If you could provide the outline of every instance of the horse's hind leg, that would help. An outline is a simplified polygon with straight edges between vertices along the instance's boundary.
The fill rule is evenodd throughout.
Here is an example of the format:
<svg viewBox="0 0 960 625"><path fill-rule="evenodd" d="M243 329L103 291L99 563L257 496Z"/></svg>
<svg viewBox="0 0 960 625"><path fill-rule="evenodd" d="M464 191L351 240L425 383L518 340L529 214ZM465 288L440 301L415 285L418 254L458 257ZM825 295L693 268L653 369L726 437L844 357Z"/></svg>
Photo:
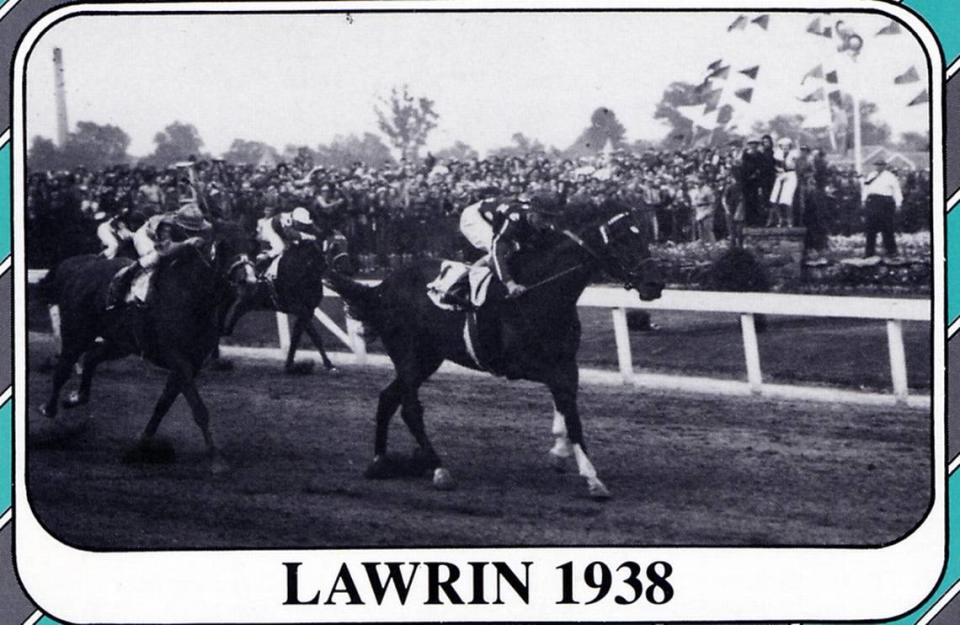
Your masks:
<svg viewBox="0 0 960 625"><path fill-rule="evenodd" d="M330 360L326 352L323 344L322 335L313 322L312 316L307 316L305 319L306 322L304 328L321 355L324 367L328 371L334 371L337 369Z"/></svg>
<svg viewBox="0 0 960 625"><path fill-rule="evenodd" d="M572 445L568 436L564 417L555 405L553 413L552 433L555 438L554 444L549 453L551 464L556 471L561 472L565 470L567 460L573 455Z"/></svg>
<svg viewBox="0 0 960 625"><path fill-rule="evenodd" d="M442 358L432 358L421 354L411 367L411 371L416 371L410 374L407 380L401 379L401 416L417 443L419 447L415 460L421 467L433 470L433 482L435 487L443 490L452 489L455 485L453 479L448 470L442 467L441 459L434 449L426 433L423 417L424 412L422 404L419 399L419 388L428 377L433 374L442 362Z"/></svg>
<svg viewBox="0 0 960 625"><path fill-rule="evenodd" d="M102 342L97 344L85 354L79 389L63 400L62 405L65 409L88 403L92 381L98 366L106 361L118 358L124 355L124 352L108 342Z"/></svg>
<svg viewBox="0 0 960 625"><path fill-rule="evenodd" d="M388 432L390 420L400 405L402 396L400 383L398 379L394 379L389 385L382 390L379 396L376 419L374 459L364 473L365 477L373 479L389 477L390 472L385 459L387 448Z"/></svg>
<svg viewBox="0 0 960 625"><path fill-rule="evenodd" d="M56 417L58 410L58 406L60 393L63 387L70 378L74 364L78 361L83 352L77 348L64 346L57 360L53 375L51 395L48 400L40 409L40 413L44 416L50 418Z"/></svg>
<svg viewBox="0 0 960 625"><path fill-rule="evenodd" d="M610 493L599 478L596 470L586 453L586 447L576 401L577 374L561 376L561 379L549 385L555 403L556 409L563 417L566 430L578 468L579 474L586 479L590 496L595 499L606 499L610 497Z"/></svg>
<svg viewBox="0 0 960 625"><path fill-rule="evenodd" d="M298 366L295 362L295 357L303 331L305 327L305 317L302 315L295 315L294 322L290 335L289 345L284 368L285 373L292 374L302 374L310 372L312 363L304 363L304 366Z"/></svg>

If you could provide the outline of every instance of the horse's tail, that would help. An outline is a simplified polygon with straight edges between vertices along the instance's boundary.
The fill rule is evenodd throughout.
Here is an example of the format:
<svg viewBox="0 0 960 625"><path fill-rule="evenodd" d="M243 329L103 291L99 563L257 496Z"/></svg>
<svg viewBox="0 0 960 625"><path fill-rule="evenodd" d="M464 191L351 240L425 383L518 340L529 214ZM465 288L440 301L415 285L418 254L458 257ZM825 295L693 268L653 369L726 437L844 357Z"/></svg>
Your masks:
<svg viewBox="0 0 960 625"><path fill-rule="evenodd" d="M373 340L381 331L381 314L382 306L380 289L362 284L351 279L334 270L329 270L324 278L324 282L341 296L346 304L346 315L362 323L364 327L364 337L369 340Z"/></svg>
<svg viewBox="0 0 960 625"><path fill-rule="evenodd" d="M56 266L47 271L37 285L37 296L42 303L48 306L54 305L58 303L60 287L59 280L57 279Z"/></svg>

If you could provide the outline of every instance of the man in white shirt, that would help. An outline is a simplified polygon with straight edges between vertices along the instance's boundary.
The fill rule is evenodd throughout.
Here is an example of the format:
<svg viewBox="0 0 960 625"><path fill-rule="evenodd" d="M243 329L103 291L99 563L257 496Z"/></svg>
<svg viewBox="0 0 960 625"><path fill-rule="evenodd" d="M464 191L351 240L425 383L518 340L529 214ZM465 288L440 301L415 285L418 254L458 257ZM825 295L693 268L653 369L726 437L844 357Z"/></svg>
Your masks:
<svg viewBox="0 0 960 625"><path fill-rule="evenodd" d="M874 163L876 170L864 179L862 185L862 194L865 210L866 257L875 256L876 237L879 231L882 237L884 248L888 256L897 256L897 248L894 231L895 215L901 208L903 197L899 181L895 175L887 169L886 161L880 160Z"/></svg>

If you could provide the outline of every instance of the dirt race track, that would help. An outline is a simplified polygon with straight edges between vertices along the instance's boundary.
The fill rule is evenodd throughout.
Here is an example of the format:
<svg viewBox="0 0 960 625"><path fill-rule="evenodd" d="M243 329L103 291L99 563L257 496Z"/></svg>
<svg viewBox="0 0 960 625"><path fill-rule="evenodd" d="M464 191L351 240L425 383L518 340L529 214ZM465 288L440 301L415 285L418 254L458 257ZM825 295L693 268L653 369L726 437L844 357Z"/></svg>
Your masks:
<svg viewBox="0 0 960 625"><path fill-rule="evenodd" d="M201 437L181 398L159 430L178 452L170 464L124 464L123 455L142 430L163 380L161 372L133 358L104 366L95 384L92 406L63 412L55 422L42 418L35 409L47 392L50 375L35 368L54 348L50 341L35 341L30 347L28 490L36 515L56 537L87 549L249 548L432 545L723 545L884 544L906 535L924 516L931 494L930 416L924 411L672 394L603 387L584 387L579 398L593 462L615 498L600 504L587 498L585 485L572 465L564 475L549 469L545 455L551 444L551 404L546 390L532 384L444 375L427 382L422 393L429 433L459 485L455 492L434 491L428 478L368 481L361 474L372 454L373 420L377 391L390 380L388 369L345 368L339 375L283 376L276 362L237 361L235 371L204 373L199 387L213 414L215 433L232 470L214 477L203 458ZM392 451L408 453L414 444L398 415L391 428Z"/></svg>

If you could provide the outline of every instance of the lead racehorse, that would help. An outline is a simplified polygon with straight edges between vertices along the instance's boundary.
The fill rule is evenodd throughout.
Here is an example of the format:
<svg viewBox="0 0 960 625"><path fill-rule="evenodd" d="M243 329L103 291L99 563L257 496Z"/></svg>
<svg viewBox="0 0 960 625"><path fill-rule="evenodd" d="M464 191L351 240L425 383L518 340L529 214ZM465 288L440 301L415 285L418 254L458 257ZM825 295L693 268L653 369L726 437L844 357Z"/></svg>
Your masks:
<svg viewBox="0 0 960 625"><path fill-rule="evenodd" d="M374 457L365 474L369 477L387 476L387 438L389 421L399 406L402 418L418 444L417 457L424 468L432 469L435 487L452 488L453 480L427 437L418 390L446 359L473 369L489 369L476 355L481 352L497 355L504 367L493 369L491 373L543 383L550 389L554 403L553 433L556 439L550 454L559 464L572 455L592 497L602 499L610 496L588 456L577 405L578 372L577 357L581 328L575 304L588 284L601 273L636 291L642 300L658 299L664 286L658 266L650 257L647 231L623 204L608 202L599 208L591 205L567 207L566 214L576 216L579 227L556 228L546 249L518 253L514 259L516 281L528 286L528 292L515 300L505 299L503 287L498 282L491 286L487 304L478 312L474 323L498 330L487 335L500 336L515 332L512 342L472 345L468 313L440 309L428 298L426 285L437 274L438 262L428 262L398 270L376 287L366 287L335 272L328 273L327 281L346 300L350 314L364 323L366 330L380 336L395 369L395 378L380 394L376 417ZM498 346L508 344L519 346L510 354L496 354Z"/></svg>

